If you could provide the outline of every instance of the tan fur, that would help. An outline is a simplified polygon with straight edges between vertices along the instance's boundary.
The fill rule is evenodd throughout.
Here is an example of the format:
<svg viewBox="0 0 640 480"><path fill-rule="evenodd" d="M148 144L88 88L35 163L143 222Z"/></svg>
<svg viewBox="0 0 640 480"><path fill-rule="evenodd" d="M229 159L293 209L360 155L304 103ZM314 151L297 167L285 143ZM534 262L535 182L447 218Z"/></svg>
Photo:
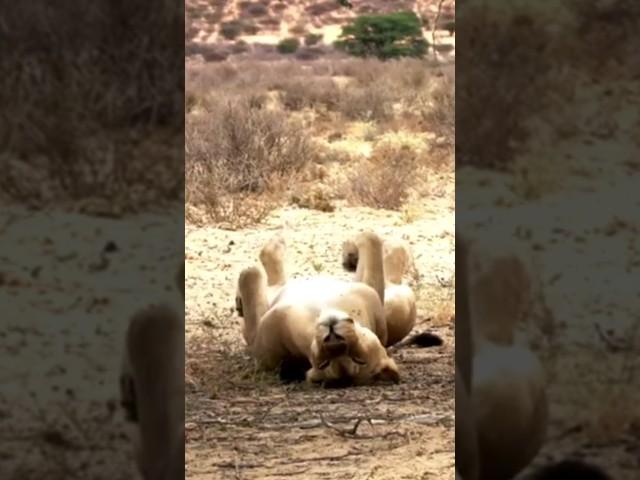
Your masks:
<svg viewBox="0 0 640 480"><path fill-rule="evenodd" d="M473 371L472 357L473 359L472 328L469 310L468 291L467 245L463 238L456 238L456 306L455 361L456 365L455 378L455 418L455 440L456 478L462 478L466 480L478 480L480 467L479 460L478 440L472 403L470 397L471 380Z"/></svg>
<svg viewBox="0 0 640 480"><path fill-rule="evenodd" d="M477 429L481 463L481 479L504 480L510 479L527 466L540 449L544 439L548 419L545 378L540 362L530 350L513 344L515 325L523 315L529 296L529 280L522 262L513 255L494 259L481 268L477 268L483 252L471 249L469 256L469 309L473 327L473 341L472 400Z"/></svg>
<svg viewBox="0 0 640 480"><path fill-rule="evenodd" d="M267 277L267 296L270 304L286 283L287 279L285 264L286 244L283 236L279 234L268 241L259 254L259 259L265 270Z"/></svg>
<svg viewBox="0 0 640 480"><path fill-rule="evenodd" d="M285 265L286 243L284 238L280 233L273 237L264 245L259 254L259 259L265 272L267 279L267 284L266 291L268 302L270 305L288 279L287 278ZM238 290L236 290L236 309L240 317L244 316L243 307Z"/></svg>
<svg viewBox="0 0 640 480"><path fill-rule="evenodd" d="M347 378L356 385L364 385L373 380L391 381L397 383L400 379L398 367L393 359L389 357L377 336L369 329L355 322L343 312L338 310L327 310L322 313L319 319L315 337L312 343L311 352L314 359L312 363L314 367L307 372L307 381L314 383ZM333 322L337 325L333 328L339 337L336 341L331 338L333 330L327 325Z"/></svg>
<svg viewBox="0 0 640 480"><path fill-rule="evenodd" d="M322 329L327 327L319 319L327 320L329 314L339 317L340 330L347 334L343 324L349 319L357 332L362 328L370 329L382 349L387 335L382 304L378 293L367 284L347 282L328 277L319 277L289 280L281 289L273 301L269 302L267 291L267 275L261 267L250 267L241 272L238 284L238 291L243 305L245 318L243 334L252 353L262 367L269 369L277 368L283 362L306 358L316 370L324 370L327 366L325 360L340 357L348 350L365 356L364 363L370 367L358 369L356 377L359 382L368 382L367 374L373 376L379 373L373 366L379 364L381 369L387 365L376 357L381 352L371 346L371 337L354 332L349 338L342 337L343 345L337 345L333 352L318 349L318 338L322 338ZM376 238L366 237L360 241L375 243ZM372 282L376 279L372 272L368 272L368 277ZM359 347L360 339L366 340L368 344ZM316 348L311 347L316 340Z"/></svg>
<svg viewBox="0 0 640 480"><path fill-rule="evenodd" d="M531 295L530 277L523 262L516 255L490 256L481 251L470 258L469 270L470 292L470 308L473 310L477 332L476 338L482 338L493 343L503 345L509 345L513 343L516 326L522 320ZM483 250L479 246L475 246L476 250Z"/></svg>
<svg viewBox="0 0 640 480"><path fill-rule="evenodd" d="M384 307L388 333L387 347L393 345L405 338L414 327L417 315L415 294L409 286L402 284L403 278L409 269L413 267L413 258L408 247L404 242L396 241L384 241L383 246L384 257L383 261L384 281ZM343 264L346 268L350 265L357 265L354 279L362 282L362 274L366 266L367 259L361 255L356 241L348 240L343 243Z"/></svg>
<svg viewBox="0 0 640 480"><path fill-rule="evenodd" d="M148 307L136 313L132 318L128 328L121 377L121 402L126 409L129 417L135 423L136 461L144 480L173 479L184 478L184 321L182 315L166 305Z"/></svg>
<svg viewBox="0 0 640 480"><path fill-rule="evenodd" d="M361 282L373 288L378 294L378 295L384 306L385 294L385 282L383 252L383 243L380 237L372 232L363 232L356 237L355 242L359 259L355 274L355 278L357 282Z"/></svg>
<svg viewBox="0 0 640 480"><path fill-rule="evenodd" d="M260 251L259 258L265 270L267 277L267 286L281 285L285 284L287 279L284 260L286 252L286 245L284 237L280 234L277 234L268 241Z"/></svg>

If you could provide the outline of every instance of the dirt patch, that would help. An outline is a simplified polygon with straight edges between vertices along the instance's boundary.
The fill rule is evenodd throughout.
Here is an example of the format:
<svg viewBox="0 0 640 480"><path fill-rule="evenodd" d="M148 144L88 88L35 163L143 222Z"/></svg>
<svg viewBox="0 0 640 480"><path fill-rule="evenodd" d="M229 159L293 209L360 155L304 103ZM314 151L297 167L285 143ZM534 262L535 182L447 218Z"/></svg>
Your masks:
<svg viewBox="0 0 640 480"><path fill-rule="evenodd" d="M179 215L153 214L122 219L108 219L58 212L38 213L22 209L6 207L0 218L0 300L4 314L0 336L0 350L3 360L0 371L3 387L0 397L0 425L3 435L0 451L0 478L92 478L137 479L129 428L119 406L119 372L127 320L133 312L151 301L169 301L181 310L182 300L167 272L174 272L183 252L175 252L175 232L182 227Z"/></svg>

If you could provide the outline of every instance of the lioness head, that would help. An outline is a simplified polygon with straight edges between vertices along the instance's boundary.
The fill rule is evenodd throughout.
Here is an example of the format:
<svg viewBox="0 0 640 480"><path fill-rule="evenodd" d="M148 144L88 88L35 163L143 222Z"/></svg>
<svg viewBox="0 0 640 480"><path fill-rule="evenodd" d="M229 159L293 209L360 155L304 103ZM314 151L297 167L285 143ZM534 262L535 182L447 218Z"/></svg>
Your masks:
<svg viewBox="0 0 640 480"><path fill-rule="evenodd" d="M327 309L321 313L316 328L316 334L313 341L312 350L315 365L317 369L312 376L317 381L323 381L348 380L356 384L366 384L377 381L388 381L396 383L400 380L399 371L395 361L387 355L386 350L376 335L370 330L355 322L347 313L337 310Z"/></svg>
<svg viewBox="0 0 640 480"><path fill-rule="evenodd" d="M355 364L362 364L366 363L366 354L362 349L357 334L354 320L346 313L339 310L328 309L321 312L317 323L314 341L315 348L313 348L316 358L316 364L318 368L323 369L327 367L332 359L343 356L347 356L352 359Z"/></svg>

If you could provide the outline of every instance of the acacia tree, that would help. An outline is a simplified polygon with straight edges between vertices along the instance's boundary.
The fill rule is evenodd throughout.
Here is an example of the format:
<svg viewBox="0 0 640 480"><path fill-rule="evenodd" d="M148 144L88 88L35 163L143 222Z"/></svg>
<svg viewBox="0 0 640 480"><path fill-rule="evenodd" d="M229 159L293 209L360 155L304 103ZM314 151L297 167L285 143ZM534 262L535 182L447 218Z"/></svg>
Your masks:
<svg viewBox="0 0 640 480"><path fill-rule="evenodd" d="M402 56L423 57L427 51L428 44L422 33L422 25L420 20L414 12L406 11L379 15L369 15L357 17L351 24L344 27L339 38L335 43L336 47L341 49L353 55L363 57L374 56L383 60Z"/></svg>

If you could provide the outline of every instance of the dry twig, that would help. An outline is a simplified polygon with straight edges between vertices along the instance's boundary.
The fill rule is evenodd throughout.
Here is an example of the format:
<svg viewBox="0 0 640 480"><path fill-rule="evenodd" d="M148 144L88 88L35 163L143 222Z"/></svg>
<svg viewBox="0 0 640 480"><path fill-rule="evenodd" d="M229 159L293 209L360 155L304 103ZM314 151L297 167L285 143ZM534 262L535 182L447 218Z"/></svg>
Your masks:
<svg viewBox="0 0 640 480"><path fill-rule="evenodd" d="M438 58L436 46L436 36L435 34L437 26L438 23L441 15L442 6L444 2L444 0L440 0L438 4L436 16L434 20L433 26L432 29L432 47L434 55L434 57L437 61Z"/></svg>
<svg viewBox="0 0 640 480"><path fill-rule="evenodd" d="M359 417L351 428L345 429L339 427L333 424L326 420L322 414L320 414L320 419L322 423L325 427L329 428L337 432L341 436L349 438L363 438L357 435L358 428L363 421L367 421L373 429L373 424L371 418Z"/></svg>

